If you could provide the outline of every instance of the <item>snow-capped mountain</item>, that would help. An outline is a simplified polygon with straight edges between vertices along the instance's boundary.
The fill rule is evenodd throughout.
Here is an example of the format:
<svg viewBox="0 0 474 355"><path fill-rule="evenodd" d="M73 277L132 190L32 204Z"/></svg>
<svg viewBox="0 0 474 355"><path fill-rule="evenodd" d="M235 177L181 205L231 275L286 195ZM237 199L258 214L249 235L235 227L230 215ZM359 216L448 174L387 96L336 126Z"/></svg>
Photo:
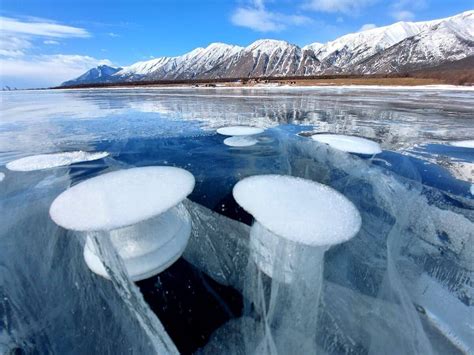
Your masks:
<svg viewBox="0 0 474 355"><path fill-rule="evenodd" d="M101 65L91 69L85 73L78 77L72 80L64 82L62 85L65 86L81 84L92 83L102 83L111 82L112 75L116 73L123 68L117 68L106 65Z"/></svg>
<svg viewBox="0 0 474 355"><path fill-rule="evenodd" d="M244 48L237 46L220 43L213 43L205 48L197 48L181 56L171 57L163 57L143 62L139 62L124 68L120 71L114 74L114 80L139 80L144 78L148 80L159 79L191 79L208 71L220 64L230 57L240 52Z"/></svg>
<svg viewBox="0 0 474 355"><path fill-rule="evenodd" d="M174 57L164 57L136 63L118 70L114 69L106 73L98 68L93 69L76 79L63 83L63 85L90 83L170 79L233 78L271 76L295 76L340 73L360 73L365 74L397 72L437 65L445 62L458 60L474 55L474 11L468 11L449 18L422 22L398 22L389 26L381 27L346 35L325 44L313 43L301 48L285 41L266 39L257 41L246 47L242 47L220 43L214 43L205 48L197 48L183 55Z"/></svg>
<svg viewBox="0 0 474 355"><path fill-rule="evenodd" d="M386 50L376 54L364 61L359 63L355 71L366 74L375 73L385 73L405 71L422 68L428 63L434 66L442 64L444 62L452 62L474 55L474 12L471 11L449 19L435 23L427 30L419 32L417 35L409 37L397 43Z"/></svg>

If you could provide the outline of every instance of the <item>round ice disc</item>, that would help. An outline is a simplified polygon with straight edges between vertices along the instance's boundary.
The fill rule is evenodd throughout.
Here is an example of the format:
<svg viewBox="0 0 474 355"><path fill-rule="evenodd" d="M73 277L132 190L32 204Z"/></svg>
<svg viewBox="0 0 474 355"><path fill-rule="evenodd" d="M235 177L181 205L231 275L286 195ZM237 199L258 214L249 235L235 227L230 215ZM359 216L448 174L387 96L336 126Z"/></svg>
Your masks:
<svg viewBox="0 0 474 355"><path fill-rule="evenodd" d="M463 148L474 148L474 140L464 140L462 141L456 141L450 142L450 145Z"/></svg>
<svg viewBox="0 0 474 355"><path fill-rule="evenodd" d="M343 151L353 153L371 155L378 154L382 152L382 150L379 144L373 141L363 138L352 136L333 134L316 134L312 136L313 140L330 145L332 148Z"/></svg>
<svg viewBox="0 0 474 355"><path fill-rule="evenodd" d="M264 130L264 129L256 127L246 126L230 126L226 127L222 127L218 129L217 128L217 133L222 135L231 136L246 136L259 134L265 131Z"/></svg>
<svg viewBox="0 0 474 355"><path fill-rule="evenodd" d="M254 138L250 136L235 136L224 139L224 144L231 147L247 147L255 145L258 141Z"/></svg>
<svg viewBox="0 0 474 355"><path fill-rule="evenodd" d="M259 222L267 229L279 236L291 241L307 245L320 246L337 244L348 240L357 234L361 226L361 217L356 207L345 197L334 189L316 182L295 177L278 175L260 175L246 178L237 183L232 191L236 201Z"/></svg>
<svg viewBox="0 0 474 355"><path fill-rule="evenodd" d="M187 245L191 232L191 220L189 214L182 205L169 210L156 218L142 222L133 226L110 232L110 236L111 240L122 259L127 270L132 280L137 281L145 279L157 274L164 270L177 260L183 253ZM84 250L84 258L89 268L95 273L106 278L110 278L103 264L91 239L88 236Z"/></svg>
<svg viewBox="0 0 474 355"><path fill-rule="evenodd" d="M81 151L76 151L72 152L68 152L36 155L23 158L12 161L6 164L6 166L9 170L16 171L34 171L57 167L66 166L75 163L97 160L108 156L110 154L106 152L98 152L92 153Z"/></svg>
<svg viewBox="0 0 474 355"><path fill-rule="evenodd" d="M162 167L145 167L116 171L95 177L75 185L58 196L53 202L50 208L50 215L54 222L67 229L79 231L90 231L111 230L134 224L160 214L181 202L193 190L195 182L193 175L184 169L160 166Z"/></svg>

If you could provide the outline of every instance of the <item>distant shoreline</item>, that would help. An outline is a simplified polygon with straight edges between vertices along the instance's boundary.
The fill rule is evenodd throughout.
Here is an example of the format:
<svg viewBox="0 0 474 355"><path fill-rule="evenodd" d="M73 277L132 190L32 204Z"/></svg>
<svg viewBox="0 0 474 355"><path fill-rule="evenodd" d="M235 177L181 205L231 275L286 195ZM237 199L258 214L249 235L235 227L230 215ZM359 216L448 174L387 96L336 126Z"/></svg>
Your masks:
<svg viewBox="0 0 474 355"><path fill-rule="evenodd" d="M295 86L299 87L312 86L368 85L383 86L409 86L432 85L455 85L474 86L474 70L462 68L462 70L450 68L429 68L431 69L417 71L406 73L385 74L363 75L333 75L315 76L281 77L239 78L195 79L140 81L109 83L82 84L67 86L59 86L51 89L75 89L98 88L127 87L167 87L174 86L197 87L231 87L280 86Z"/></svg>

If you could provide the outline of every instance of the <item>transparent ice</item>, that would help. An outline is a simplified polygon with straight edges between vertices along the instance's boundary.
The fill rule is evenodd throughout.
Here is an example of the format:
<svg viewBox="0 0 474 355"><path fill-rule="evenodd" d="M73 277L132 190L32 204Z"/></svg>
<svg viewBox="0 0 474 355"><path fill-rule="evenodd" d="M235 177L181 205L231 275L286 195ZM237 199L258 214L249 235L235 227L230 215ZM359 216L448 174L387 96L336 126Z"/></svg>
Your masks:
<svg viewBox="0 0 474 355"><path fill-rule="evenodd" d="M99 235L90 240L108 272L110 281L91 272L84 261L85 236L58 227L47 214L53 200L67 188L96 175L136 166L166 165L182 167L194 173L197 187L183 204L192 219L191 237L182 258L219 284L232 287L244 297L243 313L218 327L198 353L209 354L313 353L324 354L455 354L474 352L473 270L474 202L471 192L473 178L458 167L474 163L473 148L452 146L449 142L473 139L473 91L453 89L349 88L302 89L286 88L246 90L134 89L25 92L2 93L2 117L0 121L0 171L6 175L0 186L0 353L177 353L179 345L168 334L165 323L152 311L135 283L131 280L110 239ZM320 294L305 293L303 288L293 288L277 270L263 274L250 256L251 220L232 203L232 187L244 177L263 174L290 175L322 183L340 192L356 206L362 217L362 229L353 239L327 249L321 273L314 269L320 255L309 252L292 272L298 283L320 283ZM66 168L24 172L8 171L4 164L26 156L76 150L110 152L106 159L72 164ZM380 142L384 151L373 159L340 151L297 134L303 131L339 133L364 137ZM249 125L265 128L256 145L240 149L228 149L215 129L232 125ZM288 246L282 243L275 252L283 265L288 265ZM274 309L275 304L288 304Z"/></svg>

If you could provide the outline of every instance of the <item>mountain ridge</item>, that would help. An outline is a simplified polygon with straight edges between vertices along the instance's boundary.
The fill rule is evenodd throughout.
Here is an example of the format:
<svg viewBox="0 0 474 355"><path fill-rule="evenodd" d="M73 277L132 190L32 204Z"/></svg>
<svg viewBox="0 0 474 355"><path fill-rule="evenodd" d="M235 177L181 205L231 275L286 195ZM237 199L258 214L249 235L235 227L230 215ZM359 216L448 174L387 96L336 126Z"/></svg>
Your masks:
<svg viewBox="0 0 474 355"><path fill-rule="evenodd" d="M241 77L276 76L274 77L341 74L381 74L401 72L405 70L418 69L465 58L474 55L474 11L467 11L454 16L437 20L418 22L398 22L391 25L348 34L324 44L316 42L300 47L283 40L265 39L258 40L245 47L221 43L212 43L205 48L199 47L180 56L159 58L139 62L120 68L108 75L99 76L89 75L91 81L85 82L87 76L94 68L77 78L63 83L63 86L87 83L144 81L157 80L210 79Z"/></svg>

